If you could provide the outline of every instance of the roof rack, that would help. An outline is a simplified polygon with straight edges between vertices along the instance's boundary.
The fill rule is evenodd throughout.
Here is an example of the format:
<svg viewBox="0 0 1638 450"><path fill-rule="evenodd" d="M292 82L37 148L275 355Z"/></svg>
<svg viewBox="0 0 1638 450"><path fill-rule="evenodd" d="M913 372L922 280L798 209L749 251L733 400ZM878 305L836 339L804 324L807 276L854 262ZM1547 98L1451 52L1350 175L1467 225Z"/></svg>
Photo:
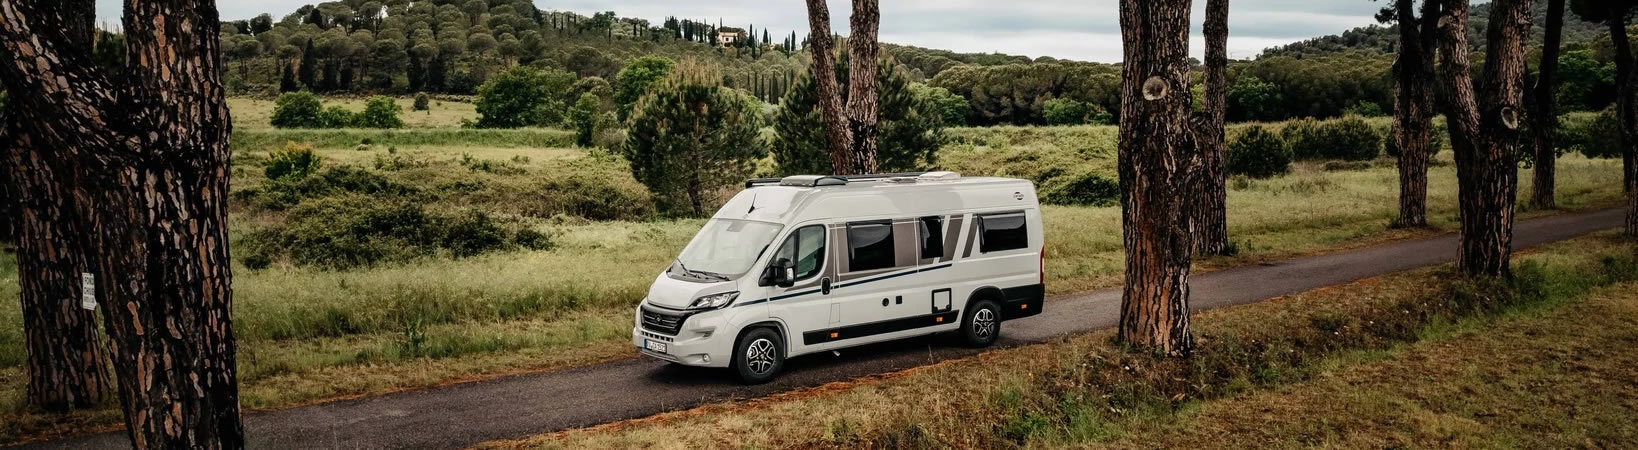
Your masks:
<svg viewBox="0 0 1638 450"><path fill-rule="evenodd" d="M843 185L853 181L879 180L897 178L915 178L926 174L929 172L906 172L904 173L889 173L839 176L798 175L781 178L759 178L747 180L744 184L746 188L769 185L774 185L808 187Z"/></svg>

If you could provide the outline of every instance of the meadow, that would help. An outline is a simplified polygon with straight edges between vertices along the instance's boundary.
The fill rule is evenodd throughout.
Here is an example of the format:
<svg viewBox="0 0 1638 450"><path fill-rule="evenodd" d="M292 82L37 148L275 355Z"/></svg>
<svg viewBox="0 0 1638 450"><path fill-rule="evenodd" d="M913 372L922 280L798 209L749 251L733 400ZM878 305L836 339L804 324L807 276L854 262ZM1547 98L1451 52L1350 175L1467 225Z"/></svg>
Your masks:
<svg viewBox="0 0 1638 450"><path fill-rule="evenodd" d="M250 409L280 408L337 398L418 388L500 374L557 369L634 355L628 346L633 308L649 285L704 221L700 219L656 216L649 193L632 179L622 160L604 150L572 148L572 133L553 129L481 130L455 128L464 119L476 118L470 103L435 102L431 113L404 111L409 128L397 130L281 130L267 127L270 100L232 99L235 127L231 220L235 265L235 331L240 347L241 400ZM1332 171L1322 162L1299 162L1287 176L1263 180L1236 178L1229 183L1228 224L1236 255L1199 260L1201 271L1455 230L1456 181L1448 150L1437 156L1429 180L1429 228L1389 228L1397 210L1397 172L1390 158ZM974 175L1037 176L1048 170L1114 173L1115 126L1003 127L952 129L935 167ZM1048 290L1055 295L1119 285L1122 256L1119 206L1045 206ZM59 432L116 418L110 409L77 414L68 420L24 411L24 354L18 304L0 302L0 419L0 443L28 434ZM331 229L361 223L356 211L390 204L443 224L477 223L488 246L476 253L446 242L408 253L361 244ZM1620 206L1620 162L1571 154L1559 159L1560 206L1568 211ZM270 180L263 169L273 152L309 145L323 163L301 184ZM15 264L11 255L0 255L0 299L16 297ZM314 262L341 251L376 258L339 266ZM1528 172L1521 170L1521 199L1530 192ZM466 239L450 224L447 239ZM1558 211L1525 211L1525 217Z"/></svg>

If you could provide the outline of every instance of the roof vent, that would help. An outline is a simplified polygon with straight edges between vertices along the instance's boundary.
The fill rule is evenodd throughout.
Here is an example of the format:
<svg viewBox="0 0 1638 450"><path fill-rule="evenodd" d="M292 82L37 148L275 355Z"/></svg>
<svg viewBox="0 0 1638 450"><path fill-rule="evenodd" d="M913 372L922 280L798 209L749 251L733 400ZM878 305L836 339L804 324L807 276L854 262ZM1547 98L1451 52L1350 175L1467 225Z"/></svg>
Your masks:
<svg viewBox="0 0 1638 450"><path fill-rule="evenodd" d="M944 171L937 171L933 172L928 172L917 177L918 180L923 181L952 181L961 178L960 174L956 172Z"/></svg>
<svg viewBox="0 0 1638 450"><path fill-rule="evenodd" d="M884 180L889 183L916 183L919 179L916 177L892 177Z"/></svg>

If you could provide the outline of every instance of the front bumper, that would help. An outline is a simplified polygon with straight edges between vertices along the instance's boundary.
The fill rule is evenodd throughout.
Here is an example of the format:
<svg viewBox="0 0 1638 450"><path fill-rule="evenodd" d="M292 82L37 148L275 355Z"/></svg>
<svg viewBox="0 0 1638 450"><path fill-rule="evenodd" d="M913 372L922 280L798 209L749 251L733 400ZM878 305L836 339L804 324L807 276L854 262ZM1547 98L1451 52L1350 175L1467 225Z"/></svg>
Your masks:
<svg viewBox="0 0 1638 450"><path fill-rule="evenodd" d="M641 315L644 307L646 311L682 315L686 313L641 304L637 322L633 329L632 343L643 355L683 365L706 367L729 367L731 360L734 333L719 333L724 321L722 310L710 311L685 315L678 331L674 335L651 326L645 327ZM665 345L665 352L650 350L646 345L649 340Z"/></svg>

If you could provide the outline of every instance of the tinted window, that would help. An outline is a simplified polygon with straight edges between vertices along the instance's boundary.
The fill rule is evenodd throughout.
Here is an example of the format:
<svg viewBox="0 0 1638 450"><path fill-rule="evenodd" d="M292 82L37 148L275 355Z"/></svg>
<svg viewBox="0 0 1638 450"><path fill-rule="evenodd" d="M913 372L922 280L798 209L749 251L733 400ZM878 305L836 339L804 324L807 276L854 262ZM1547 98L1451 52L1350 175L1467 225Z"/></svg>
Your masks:
<svg viewBox="0 0 1638 450"><path fill-rule="evenodd" d="M1028 242L1026 223L1024 212L1010 213L978 216L980 229L980 250L985 253L1027 248Z"/></svg>
<svg viewBox="0 0 1638 450"><path fill-rule="evenodd" d="M895 258L893 236L891 223L887 221L875 222L850 223L847 227L849 250L849 270L854 272L895 267Z"/></svg>
<svg viewBox="0 0 1638 450"><path fill-rule="evenodd" d="M943 256L943 243L944 239L943 230L943 218L938 216L933 216L929 217L922 217L919 221L921 244L920 248L921 258L926 259L938 258Z"/></svg>
<svg viewBox="0 0 1638 450"><path fill-rule="evenodd" d="M794 262L796 276L793 281L797 281L811 277L817 274L823 266L825 254L825 228L821 225L814 225L801 228L787 238L775 256L774 262L780 259L788 259Z"/></svg>

